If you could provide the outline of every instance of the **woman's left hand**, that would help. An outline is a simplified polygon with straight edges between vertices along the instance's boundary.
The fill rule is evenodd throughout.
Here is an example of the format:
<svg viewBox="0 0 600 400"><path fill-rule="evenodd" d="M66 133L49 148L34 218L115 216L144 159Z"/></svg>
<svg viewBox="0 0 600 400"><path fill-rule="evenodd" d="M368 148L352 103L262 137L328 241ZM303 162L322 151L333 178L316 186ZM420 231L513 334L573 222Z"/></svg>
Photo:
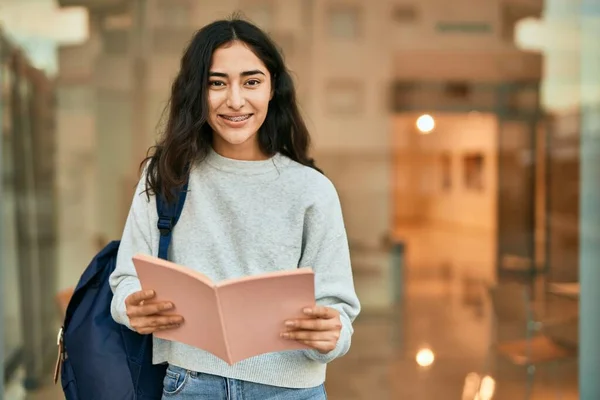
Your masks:
<svg viewBox="0 0 600 400"><path fill-rule="evenodd" d="M308 345L323 354L330 352L335 348L340 337L342 326L340 318L340 313L335 309L327 307L316 307L302 310L310 318L292 320L286 321L285 326L289 329L280 335L284 338L298 341Z"/></svg>

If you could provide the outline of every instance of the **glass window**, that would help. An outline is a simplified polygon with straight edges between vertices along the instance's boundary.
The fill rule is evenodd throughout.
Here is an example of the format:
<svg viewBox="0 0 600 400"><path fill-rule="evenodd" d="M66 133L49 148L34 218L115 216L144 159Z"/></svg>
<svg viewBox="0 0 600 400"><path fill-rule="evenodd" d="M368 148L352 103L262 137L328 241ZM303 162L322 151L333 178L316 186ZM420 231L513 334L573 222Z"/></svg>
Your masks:
<svg viewBox="0 0 600 400"><path fill-rule="evenodd" d="M160 54L175 55L179 56L183 54L185 47L191 40L193 36L193 33L190 28L160 27L162 28L155 28L152 33L152 47L155 53Z"/></svg>
<svg viewBox="0 0 600 400"><path fill-rule="evenodd" d="M334 6L329 11L328 26L329 35L334 38L349 39L354 39L360 37L360 13L358 7L348 6Z"/></svg>
<svg viewBox="0 0 600 400"><path fill-rule="evenodd" d="M327 106L328 111L334 114L354 114L361 113L363 106L364 91L361 82L354 80L350 80L334 79L328 83L326 94Z"/></svg>
<svg viewBox="0 0 600 400"><path fill-rule="evenodd" d="M418 12L416 6L411 4L399 4L394 7L392 15L395 22L402 24L405 23L412 23L416 21L418 17Z"/></svg>
<svg viewBox="0 0 600 400"><path fill-rule="evenodd" d="M436 30L443 33L464 33L473 34L490 33L492 29L490 24L486 22L467 21L459 22L441 21L436 24Z"/></svg>
<svg viewBox="0 0 600 400"><path fill-rule="evenodd" d="M111 55L125 55L128 53L130 45L130 34L129 30L122 29L118 30L114 30L106 31L103 34L103 45L105 53Z"/></svg>
<svg viewBox="0 0 600 400"><path fill-rule="evenodd" d="M133 20L131 14L128 13L124 14L120 14L110 15L105 18L103 22L104 26L104 29L108 31L113 30L125 30L130 29L133 25Z"/></svg>
<svg viewBox="0 0 600 400"><path fill-rule="evenodd" d="M156 12L155 14L156 26L167 27L175 27L182 28L190 26L192 13L192 2L185 2L178 0L159 0L156 5Z"/></svg>
<svg viewBox="0 0 600 400"><path fill-rule="evenodd" d="M244 8L246 16L250 20L261 28L269 31L273 29L274 13L273 5L269 3L256 3L248 6Z"/></svg>
<svg viewBox="0 0 600 400"><path fill-rule="evenodd" d="M88 87L81 85L76 86L73 85L61 87L57 90L58 103L63 110L82 112L89 112L93 101L92 96L92 90Z"/></svg>

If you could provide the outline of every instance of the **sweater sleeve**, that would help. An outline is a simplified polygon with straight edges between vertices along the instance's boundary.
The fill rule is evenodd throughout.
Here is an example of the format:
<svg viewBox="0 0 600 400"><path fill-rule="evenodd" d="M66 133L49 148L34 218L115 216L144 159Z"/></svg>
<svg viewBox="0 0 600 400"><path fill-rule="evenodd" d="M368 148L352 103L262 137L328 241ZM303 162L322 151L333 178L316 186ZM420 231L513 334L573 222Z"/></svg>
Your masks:
<svg viewBox="0 0 600 400"><path fill-rule="evenodd" d="M152 255L151 238L150 209L153 203L148 200L145 191L145 176L142 176L136 188L131 207L125 225L120 244L115 269L109 279L113 297L111 304L111 315L115 321L132 329L126 312L125 299L131 294L142 289L131 257L138 253Z"/></svg>
<svg viewBox="0 0 600 400"><path fill-rule="evenodd" d="M320 185L316 199L308 208L305 215L302 256L300 262L300 266L312 267L315 273L315 292L317 305L334 308L339 311L342 324L341 334L335 349L325 355L314 349L305 350L306 355L311 359L324 363L330 362L344 355L349 351L353 329L352 324L360 311L360 303L355 292L347 236L345 229L340 203L336 190L330 181L326 179L326 185Z"/></svg>

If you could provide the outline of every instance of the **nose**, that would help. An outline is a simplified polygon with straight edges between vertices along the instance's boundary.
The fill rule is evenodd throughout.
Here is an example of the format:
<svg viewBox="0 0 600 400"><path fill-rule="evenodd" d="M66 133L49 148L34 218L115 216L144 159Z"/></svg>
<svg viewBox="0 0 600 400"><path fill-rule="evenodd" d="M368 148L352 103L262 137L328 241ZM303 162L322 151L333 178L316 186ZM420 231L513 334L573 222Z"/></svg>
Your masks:
<svg viewBox="0 0 600 400"><path fill-rule="evenodd" d="M228 94L227 102L226 103L228 107L234 110L238 110L242 108L245 104L245 100L242 92L240 88L236 85L231 85Z"/></svg>

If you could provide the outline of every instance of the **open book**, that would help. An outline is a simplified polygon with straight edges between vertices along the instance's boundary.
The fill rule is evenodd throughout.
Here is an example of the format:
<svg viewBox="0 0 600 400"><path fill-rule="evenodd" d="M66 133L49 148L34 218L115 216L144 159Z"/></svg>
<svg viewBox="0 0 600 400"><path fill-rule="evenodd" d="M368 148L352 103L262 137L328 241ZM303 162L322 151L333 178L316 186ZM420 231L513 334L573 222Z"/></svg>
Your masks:
<svg viewBox="0 0 600 400"><path fill-rule="evenodd" d="M155 332L155 337L183 343L209 352L231 365L248 358L265 353L309 348L307 346L294 340L280 338L280 333L286 330L284 324L287 319L307 318L302 311L305 307L315 306L314 274L311 268L300 268L227 280L215 283L201 273L165 260L150 256L138 254L132 258L143 290L155 290L156 296L152 302L171 301L175 308L164 313L182 315L185 322L178 328Z"/></svg>

